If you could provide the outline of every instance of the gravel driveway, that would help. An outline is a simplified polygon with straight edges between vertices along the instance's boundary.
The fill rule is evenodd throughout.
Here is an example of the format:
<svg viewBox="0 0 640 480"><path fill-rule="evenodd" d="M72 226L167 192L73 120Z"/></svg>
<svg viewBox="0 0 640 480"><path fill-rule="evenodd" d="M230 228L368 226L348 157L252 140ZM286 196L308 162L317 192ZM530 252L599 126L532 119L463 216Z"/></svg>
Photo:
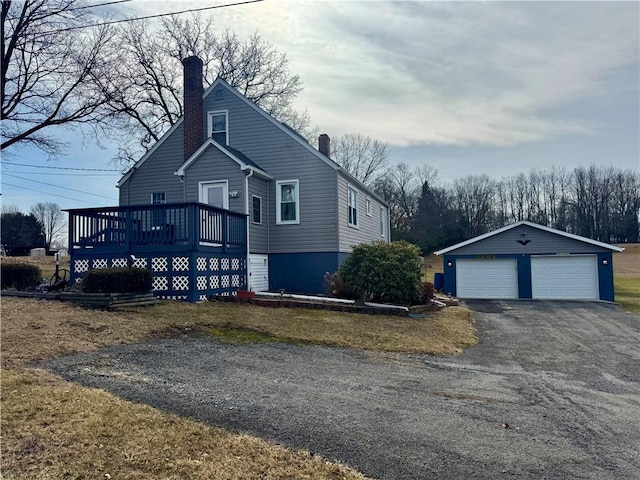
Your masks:
<svg viewBox="0 0 640 480"><path fill-rule="evenodd" d="M60 358L45 366L67 379L114 392L123 397L214 424L250 433L290 446L304 448L342 462L376 478L500 478L505 477L623 479L640 478L640 318L605 303L468 301L475 315L480 343L457 358L416 355L367 353L349 349L281 344L224 345L201 333L147 343L107 348L93 353Z"/></svg>

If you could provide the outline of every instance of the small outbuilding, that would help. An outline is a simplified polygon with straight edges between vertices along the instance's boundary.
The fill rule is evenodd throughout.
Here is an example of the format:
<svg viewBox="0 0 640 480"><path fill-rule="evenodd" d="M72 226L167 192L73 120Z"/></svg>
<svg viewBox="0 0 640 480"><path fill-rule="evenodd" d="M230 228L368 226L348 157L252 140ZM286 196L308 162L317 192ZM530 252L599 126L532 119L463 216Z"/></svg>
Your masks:
<svg viewBox="0 0 640 480"><path fill-rule="evenodd" d="M443 256L444 268L444 292L460 298L479 299L546 299L597 300L614 301L613 262L612 253L625 250L619 247L526 221L521 221L435 252L436 255Z"/></svg>

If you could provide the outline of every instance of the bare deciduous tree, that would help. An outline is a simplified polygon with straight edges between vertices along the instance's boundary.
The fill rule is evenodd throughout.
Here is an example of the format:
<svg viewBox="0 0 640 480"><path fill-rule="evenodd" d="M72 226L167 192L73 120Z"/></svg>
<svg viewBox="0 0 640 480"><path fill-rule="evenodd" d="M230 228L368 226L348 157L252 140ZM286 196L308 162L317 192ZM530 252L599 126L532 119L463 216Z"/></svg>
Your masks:
<svg viewBox="0 0 640 480"><path fill-rule="evenodd" d="M88 12L79 0L26 0L22 2L3 1L1 9L2 43L1 91L2 105L2 149L15 145L32 144L51 155L59 153L64 144L46 132L55 126L72 126L86 123L94 126L102 124L108 114L104 107L109 95L101 79L112 69L113 52L111 48L113 38L112 29L104 26L91 29L72 29L90 22Z"/></svg>
<svg viewBox="0 0 640 480"><path fill-rule="evenodd" d="M42 225L43 232L47 248L51 247L52 243L58 242L62 240L61 237L65 228L65 217L59 205L52 202L40 202L33 206L32 205L30 212Z"/></svg>
<svg viewBox="0 0 640 480"><path fill-rule="evenodd" d="M191 55L198 55L203 61L203 72L205 84L210 84L220 76L241 93L279 120L304 134L310 123L308 112L295 112L291 103L303 88L299 76L290 74L288 58L256 34L246 39L241 39L232 31L216 32L212 21L195 14L189 17L173 16L163 19L160 28L154 30L148 22L143 20L128 23L121 31L122 45L122 67L112 81L121 94L113 97L110 104L114 114L120 118L121 144L121 162L128 163L142 151L148 150L183 113L182 100L182 59Z"/></svg>
<svg viewBox="0 0 640 480"><path fill-rule="evenodd" d="M336 162L349 173L366 185L370 186L387 167L389 160L389 151L386 143L358 133L349 133L336 138L332 142L332 159Z"/></svg>

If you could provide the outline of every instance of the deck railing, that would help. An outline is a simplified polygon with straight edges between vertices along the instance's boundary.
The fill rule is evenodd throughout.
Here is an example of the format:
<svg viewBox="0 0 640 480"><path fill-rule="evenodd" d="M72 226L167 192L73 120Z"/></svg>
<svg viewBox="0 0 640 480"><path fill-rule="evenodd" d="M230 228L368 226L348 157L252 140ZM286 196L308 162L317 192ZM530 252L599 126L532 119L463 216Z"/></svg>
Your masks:
<svg viewBox="0 0 640 480"><path fill-rule="evenodd" d="M223 252L238 251L246 251L246 215L241 214L199 203L169 204L126 206L69 210L69 248L76 251L90 249L95 251L128 252L132 253L136 250L172 246L176 249L186 250L218 249Z"/></svg>

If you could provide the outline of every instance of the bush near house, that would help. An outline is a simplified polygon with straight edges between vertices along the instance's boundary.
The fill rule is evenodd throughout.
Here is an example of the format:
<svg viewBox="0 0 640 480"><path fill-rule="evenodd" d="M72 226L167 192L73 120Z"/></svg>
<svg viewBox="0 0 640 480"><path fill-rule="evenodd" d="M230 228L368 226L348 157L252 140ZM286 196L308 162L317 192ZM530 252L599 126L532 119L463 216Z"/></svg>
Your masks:
<svg viewBox="0 0 640 480"><path fill-rule="evenodd" d="M110 268L90 270L83 280L83 292L88 293L145 293L151 291L153 276L150 270L139 268Z"/></svg>
<svg viewBox="0 0 640 480"><path fill-rule="evenodd" d="M355 246L352 252L338 270L339 277L348 285L350 290L359 298L365 301L386 302L405 304L411 304L419 301L423 293L421 282L421 262L420 251L418 247L405 241L401 241L388 243L380 241Z"/></svg>
<svg viewBox="0 0 640 480"><path fill-rule="evenodd" d="M24 263L5 263L3 262L0 267L0 283L2 289L13 288L21 290L33 289L41 283L42 277L42 272L37 266Z"/></svg>

